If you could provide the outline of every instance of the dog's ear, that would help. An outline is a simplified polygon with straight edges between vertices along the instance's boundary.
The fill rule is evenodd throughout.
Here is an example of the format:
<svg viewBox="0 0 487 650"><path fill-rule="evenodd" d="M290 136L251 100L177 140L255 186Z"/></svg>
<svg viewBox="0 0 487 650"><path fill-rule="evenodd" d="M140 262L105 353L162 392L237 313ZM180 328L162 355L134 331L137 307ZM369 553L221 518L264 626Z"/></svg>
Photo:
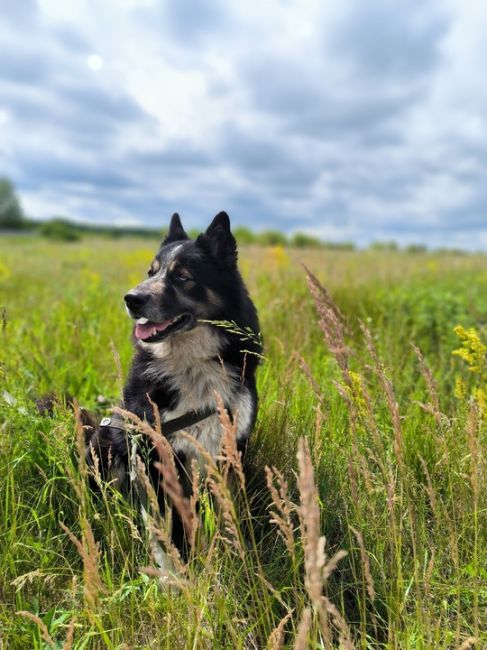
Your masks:
<svg viewBox="0 0 487 650"><path fill-rule="evenodd" d="M204 234L198 236L197 243L207 246L215 257L229 266L235 266L237 259L237 248L236 241L230 229L230 221L227 213L223 211L216 215Z"/></svg>
<svg viewBox="0 0 487 650"><path fill-rule="evenodd" d="M167 235L163 242L163 244L189 239L189 238L183 227L178 213L174 213L171 219L169 230Z"/></svg>

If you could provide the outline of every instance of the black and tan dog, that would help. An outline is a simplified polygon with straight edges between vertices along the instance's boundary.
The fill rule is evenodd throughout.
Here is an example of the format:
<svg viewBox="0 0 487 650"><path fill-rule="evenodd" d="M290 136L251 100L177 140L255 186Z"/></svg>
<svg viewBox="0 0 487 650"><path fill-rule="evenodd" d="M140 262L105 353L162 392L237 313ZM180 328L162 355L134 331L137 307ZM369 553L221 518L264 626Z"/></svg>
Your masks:
<svg viewBox="0 0 487 650"><path fill-rule="evenodd" d="M236 419L236 441L239 448L244 448L255 422L257 409L257 396L255 374L261 352L258 317L237 267L236 241L231 231L228 215L222 211L215 217L205 232L192 241L187 235L177 214L173 215L168 233L150 267L147 278L125 295L126 309L135 323L134 334L135 353L124 391L124 408L151 423L154 419L153 404L157 406L161 418L163 435L167 435L175 454L184 486L188 492L192 458L203 468L201 453L185 436L178 436L178 431L183 428L215 459L220 453L222 429L217 412L216 395L220 397L230 415ZM120 484L128 480L130 469L130 450L125 432L109 418L87 439L87 458L90 463L95 455L104 472L110 463L110 477L116 477ZM149 450L148 472L158 490L160 477L154 466L156 459L154 450ZM183 547L182 530L176 515L173 536L176 546ZM165 496L159 493L161 509Z"/></svg>

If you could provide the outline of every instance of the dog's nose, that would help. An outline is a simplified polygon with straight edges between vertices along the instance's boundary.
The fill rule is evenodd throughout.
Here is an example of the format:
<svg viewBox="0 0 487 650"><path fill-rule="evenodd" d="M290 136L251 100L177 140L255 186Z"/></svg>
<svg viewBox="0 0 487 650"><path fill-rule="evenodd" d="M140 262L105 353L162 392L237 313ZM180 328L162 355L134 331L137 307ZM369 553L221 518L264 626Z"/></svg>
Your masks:
<svg viewBox="0 0 487 650"><path fill-rule="evenodd" d="M147 302L149 298L149 294L141 292L128 292L124 297L127 306L134 315L138 315L140 311Z"/></svg>

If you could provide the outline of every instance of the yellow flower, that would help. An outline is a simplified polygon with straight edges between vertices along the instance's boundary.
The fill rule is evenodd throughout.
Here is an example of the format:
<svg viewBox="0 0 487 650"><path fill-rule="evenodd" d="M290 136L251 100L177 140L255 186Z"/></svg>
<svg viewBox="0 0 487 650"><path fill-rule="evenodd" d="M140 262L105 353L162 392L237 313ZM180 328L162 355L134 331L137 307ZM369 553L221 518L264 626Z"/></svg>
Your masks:
<svg viewBox="0 0 487 650"><path fill-rule="evenodd" d="M469 394L465 381L461 377L457 377L455 383L455 389L454 393L457 398L462 399L470 396L477 402L480 412L483 416L487 415L487 393L484 387L487 382L487 347L482 341L477 331L473 328L466 329L459 325L454 328L454 330L461 342L461 347L453 351L453 354L463 359L466 363L469 370L475 378L474 384Z"/></svg>
<svg viewBox="0 0 487 650"><path fill-rule="evenodd" d="M350 386L342 384L349 398L354 404L357 409L359 415L363 416L367 414L367 403L364 395L363 382L361 375L354 371L349 371L350 382Z"/></svg>
<svg viewBox="0 0 487 650"><path fill-rule="evenodd" d="M461 347L453 351L453 354L460 357L466 361L471 372L479 374L483 374L486 369L486 356L487 348L480 339L479 335L473 327L467 330L459 325L453 329L462 342Z"/></svg>
<svg viewBox="0 0 487 650"><path fill-rule="evenodd" d="M284 246L277 245L268 249L268 254L269 258L273 265L279 268L286 268L289 264L289 258L283 247Z"/></svg>
<svg viewBox="0 0 487 650"><path fill-rule="evenodd" d="M454 392L455 396L459 399L464 399L467 393L467 388L464 381L461 377L457 376L455 380L455 387Z"/></svg>
<svg viewBox="0 0 487 650"><path fill-rule="evenodd" d="M479 407L481 414L483 415L487 413L487 395L486 391L482 388L475 388L473 391L473 396Z"/></svg>
<svg viewBox="0 0 487 650"><path fill-rule="evenodd" d="M0 262L0 280L6 280L11 277L11 272L9 268L5 265L5 263Z"/></svg>

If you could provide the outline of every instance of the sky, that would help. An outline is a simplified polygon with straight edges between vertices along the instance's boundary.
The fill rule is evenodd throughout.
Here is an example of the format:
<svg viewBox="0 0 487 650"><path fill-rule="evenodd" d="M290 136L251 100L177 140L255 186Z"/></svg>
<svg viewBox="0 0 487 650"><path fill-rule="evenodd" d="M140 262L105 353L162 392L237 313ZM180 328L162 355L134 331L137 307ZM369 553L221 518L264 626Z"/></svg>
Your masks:
<svg viewBox="0 0 487 650"><path fill-rule="evenodd" d="M204 228L218 211L227 210L234 225L245 225L255 230L303 231L331 241L352 241L361 246L379 240L487 250L487 3L476 0L266 0L242 2L207 0L0 0L0 174L13 180L27 215L41 220L56 215L96 223L164 227L174 210L180 213L186 228Z"/></svg>

